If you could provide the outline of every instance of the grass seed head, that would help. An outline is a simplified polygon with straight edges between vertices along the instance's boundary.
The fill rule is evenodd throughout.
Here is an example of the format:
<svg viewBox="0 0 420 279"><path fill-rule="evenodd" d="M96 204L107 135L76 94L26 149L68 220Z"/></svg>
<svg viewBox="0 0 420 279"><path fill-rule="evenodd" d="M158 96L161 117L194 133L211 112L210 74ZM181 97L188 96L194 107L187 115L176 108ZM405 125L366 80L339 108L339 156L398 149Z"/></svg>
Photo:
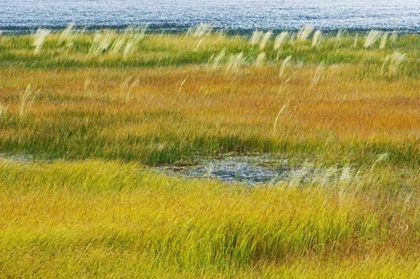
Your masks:
<svg viewBox="0 0 420 279"><path fill-rule="evenodd" d="M364 47L367 48L371 47L378 39L381 36L382 32L377 30L372 30L368 32L365 38L365 40Z"/></svg>
<svg viewBox="0 0 420 279"><path fill-rule="evenodd" d="M312 25L307 25L301 29L298 33L297 36L297 40L300 41L305 41L312 32L314 30L314 26Z"/></svg>
<svg viewBox="0 0 420 279"><path fill-rule="evenodd" d="M43 45L46 38L51 32L50 30L46 29L39 28L34 35L34 40L33 44L35 47L34 53L37 54L39 54L42 46Z"/></svg>
<svg viewBox="0 0 420 279"><path fill-rule="evenodd" d="M269 32L266 32L262 39L260 43L260 50L263 50L265 47L267 43L272 35L273 32L271 31L267 31Z"/></svg>
<svg viewBox="0 0 420 279"><path fill-rule="evenodd" d="M260 41L264 33L265 32L259 31L254 31L250 39L250 44L253 45L257 45Z"/></svg>
<svg viewBox="0 0 420 279"><path fill-rule="evenodd" d="M274 43L274 47L273 45L274 50L278 50L284 42L286 39L288 35L288 32L286 31L281 32L279 35L276 36Z"/></svg>

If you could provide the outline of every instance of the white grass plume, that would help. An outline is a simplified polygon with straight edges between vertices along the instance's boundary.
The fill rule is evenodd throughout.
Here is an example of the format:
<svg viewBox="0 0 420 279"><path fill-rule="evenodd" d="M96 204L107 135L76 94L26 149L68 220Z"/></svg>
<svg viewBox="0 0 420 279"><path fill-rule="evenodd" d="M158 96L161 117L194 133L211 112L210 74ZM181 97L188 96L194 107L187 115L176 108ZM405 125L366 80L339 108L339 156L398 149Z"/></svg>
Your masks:
<svg viewBox="0 0 420 279"><path fill-rule="evenodd" d="M256 66L260 66L264 65L266 59L266 55L265 52L261 52L257 57L255 63Z"/></svg>
<svg viewBox="0 0 420 279"><path fill-rule="evenodd" d="M67 42L67 46L70 47L72 43L72 38L73 40L72 33L73 27L76 25L72 22L64 29L60 35L58 40L58 44L60 44L66 42Z"/></svg>
<svg viewBox="0 0 420 279"><path fill-rule="evenodd" d="M397 51L392 54L385 57L381 68L380 75L382 76L386 74L387 72L388 76L393 76L397 74L400 67L406 56L406 53L401 53Z"/></svg>
<svg viewBox="0 0 420 279"><path fill-rule="evenodd" d="M297 40L300 41L305 41L312 32L314 30L314 26L312 25L307 25L301 29L298 33L297 36Z"/></svg>
<svg viewBox="0 0 420 279"><path fill-rule="evenodd" d="M281 32L279 35L276 36L273 47L275 49L273 50L278 50L284 42L286 39L288 35L288 32L286 31Z"/></svg>
<svg viewBox="0 0 420 279"><path fill-rule="evenodd" d="M200 37L210 34L213 28L213 26L209 24L207 24L201 23L203 24L199 24L196 26L190 27L187 32L187 36Z"/></svg>
<svg viewBox="0 0 420 279"><path fill-rule="evenodd" d="M388 32L384 32L380 41L379 48L380 49L384 49L386 45L389 34Z"/></svg>
<svg viewBox="0 0 420 279"><path fill-rule="evenodd" d="M268 41L272 35L273 32L271 31L267 31L269 32L266 32L262 39L260 43L260 50L263 50L265 47Z"/></svg>
<svg viewBox="0 0 420 279"><path fill-rule="evenodd" d="M394 30L390 36L390 40L393 42L391 43L395 43L398 37L398 32L395 31Z"/></svg>
<svg viewBox="0 0 420 279"><path fill-rule="evenodd" d="M265 32L259 31L254 31L250 39L250 44L253 45L257 45L260 41L264 33Z"/></svg>
<svg viewBox="0 0 420 279"><path fill-rule="evenodd" d="M195 47L194 46L194 51L198 51L200 47L204 41L204 38L201 38L197 43Z"/></svg>
<svg viewBox="0 0 420 279"><path fill-rule="evenodd" d="M134 43L130 41L129 43L128 41L124 49L123 54L123 58L126 59L129 54L132 53L133 49L133 47Z"/></svg>
<svg viewBox="0 0 420 279"><path fill-rule="evenodd" d="M230 57L227 66L227 70L230 70L237 71L241 65L245 64L245 60L243 56L243 52L240 52L242 53L231 55Z"/></svg>
<svg viewBox="0 0 420 279"><path fill-rule="evenodd" d="M341 44L343 39L343 35L345 31L344 29L344 31L340 29L337 33L335 37L335 43L336 41L334 48L335 49L337 49Z"/></svg>
<svg viewBox="0 0 420 279"><path fill-rule="evenodd" d="M290 55L286 57L283 61L281 65L279 73L279 77L282 78L284 76L285 70L286 67L290 60L291 60L292 56Z"/></svg>
<svg viewBox="0 0 420 279"><path fill-rule="evenodd" d="M290 103L285 103L280 109L277 115L273 124L273 134L276 131L278 120L281 114L288 108L289 104Z"/></svg>
<svg viewBox="0 0 420 279"><path fill-rule="evenodd" d="M225 56L225 49L223 49L217 56L213 56L209 61L210 67L211 70L215 70L219 69L220 65L221 65L223 60ZM211 65L210 63L211 61Z"/></svg>
<svg viewBox="0 0 420 279"><path fill-rule="evenodd" d="M115 40L110 48L110 52L113 54L117 54L118 53L122 50L126 40L125 37L126 36L120 36Z"/></svg>
<svg viewBox="0 0 420 279"><path fill-rule="evenodd" d="M367 48L371 47L378 39L381 36L382 32L377 30L372 30L368 32L365 38L365 40L364 47Z"/></svg>
<svg viewBox="0 0 420 279"><path fill-rule="evenodd" d="M128 89L125 97L125 103L128 103L129 97L132 89L139 84L139 80L137 77L131 84Z"/></svg>
<svg viewBox="0 0 420 279"><path fill-rule="evenodd" d="M22 117L25 113L26 112L30 110L32 104L30 102L28 105L28 102L32 100L34 94L33 91L31 84L29 84L22 95L21 100L21 105L19 111L19 116L21 116ZM35 94L39 93L40 90L38 90Z"/></svg>
<svg viewBox="0 0 420 279"><path fill-rule="evenodd" d="M325 68L325 64L324 63L320 63L316 69L314 75L312 79L312 85L317 84L320 79Z"/></svg>
<svg viewBox="0 0 420 279"><path fill-rule="evenodd" d="M322 39L322 32L319 30L315 31L315 32L313 36L312 43L312 47L315 47L319 45Z"/></svg>
<svg viewBox="0 0 420 279"><path fill-rule="evenodd" d="M358 34L356 34L354 40L353 44L353 48L356 48L357 47L358 39Z"/></svg>
<svg viewBox="0 0 420 279"><path fill-rule="evenodd" d="M0 103L0 118L5 111L6 113L7 107L6 106Z"/></svg>
<svg viewBox="0 0 420 279"><path fill-rule="evenodd" d="M46 29L39 28L34 35L34 40L33 44L35 47L34 53L37 54L39 54L42 46L43 45L46 38L51 32L50 30Z"/></svg>
<svg viewBox="0 0 420 279"><path fill-rule="evenodd" d="M114 35L109 31L103 31L105 32L95 34L93 42L90 50L90 54L97 55L103 53L108 50L112 43Z"/></svg>

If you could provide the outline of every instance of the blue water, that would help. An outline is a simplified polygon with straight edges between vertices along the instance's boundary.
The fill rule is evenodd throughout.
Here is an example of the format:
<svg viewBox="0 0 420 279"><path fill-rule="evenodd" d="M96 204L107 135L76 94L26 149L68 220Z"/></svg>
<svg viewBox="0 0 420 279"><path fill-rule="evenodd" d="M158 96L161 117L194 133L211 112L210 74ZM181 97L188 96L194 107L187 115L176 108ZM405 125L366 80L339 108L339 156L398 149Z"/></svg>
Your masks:
<svg viewBox="0 0 420 279"><path fill-rule="evenodd" d="M402 30L413 32L420 32L420 0L286 0L177 0L164 0L158 1L140 0L3 0L0 3L0 29L4 32L30 32L39 27L52 28L62 28L72 22L81 27L94 28L106 27L111 28L123 28L129 25L137 25L150 24L150 28L179 30L200 23L208 23L217 28L239 30L269 29L274 30L295 30L312 23L317 29L330 30L347 29L351 30L370 29Z"/></svg>

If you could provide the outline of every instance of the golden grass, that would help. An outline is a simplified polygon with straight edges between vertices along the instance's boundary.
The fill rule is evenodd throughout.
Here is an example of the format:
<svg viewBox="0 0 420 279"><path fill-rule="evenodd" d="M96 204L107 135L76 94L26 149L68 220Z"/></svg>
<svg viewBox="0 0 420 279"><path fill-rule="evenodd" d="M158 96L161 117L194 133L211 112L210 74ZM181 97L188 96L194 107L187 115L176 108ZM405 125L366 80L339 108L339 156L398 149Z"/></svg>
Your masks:
<svg viewBox="0 0 420 279"><path fill-rule="evenodd" d="M185 181L156 174L136 164L94 161L72 163L30 164L3 163L0 167L1 208L0 223L0 243L2 276L9 277L118 277L125 274L130 277L147 276L158 277L165 276L165 269L177 277L198 275L227 277L231 274L248 277L297 277L315 278L321 274L329 278L339 278L338 274L349 277L358 273L386 278L400 274L407 278L418 265L418 219L420 212L416 205L417 195L408 193L394 196L380 189L366 192L354 188L292 187L280 184L275 187L257 187L251 190L240 186L233 187L210 181ZM378 173L386 173L385 169L378 169ZM381 177L378 183L387 181Z"/></svg>
<svg viewBox="0 0 420 279"><path fill-rule="evenodd" d="M295 35L271 36L266 35L263 46L249 43L249 38L210 33L199 35L149 35L130 33L124 35L109 31L110 46L92 55L93 34L72 34L70 29L65 39L58 34L48 35L35 55L31 36L0 36L0 278L96 278L100 277L191 278L417 278L419 273L419 217L418 200L420 144L420 82L418 78L418 35L406 35L385 44L376 42L366 48L351 36L332 37L327 34L313 48L310 38L294 41ZM228 185L214 181L171 178L150 169L151 165L178 163L188 164L196 156L215 156L225 154L272 153L288 159L288 167L298 169L306 163L314 163L316 168L346 167L351 179L328 182L310 182L288 181L269 186ZM381 73L384 64L396 51L407 54L401 64ZM264 62L255 65L264 48ZM13 155L22 155L21 163L9 157Z"/></svg>

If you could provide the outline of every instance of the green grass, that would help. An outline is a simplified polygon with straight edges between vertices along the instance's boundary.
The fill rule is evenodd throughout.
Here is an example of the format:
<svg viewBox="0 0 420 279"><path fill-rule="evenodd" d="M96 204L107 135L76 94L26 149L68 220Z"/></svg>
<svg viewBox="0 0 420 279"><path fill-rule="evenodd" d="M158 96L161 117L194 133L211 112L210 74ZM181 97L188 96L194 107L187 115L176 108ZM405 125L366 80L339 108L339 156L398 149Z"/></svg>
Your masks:
<svg viewBox="0 0 420 279"><path fill-rule="evenodd" d="M181 34L158 35L140 31L85 33L74 30L63 40L58 33L48 35L36 55L32 35L0 35L0 278L407 278L418 278L419 243L420 127L419 34L405 34L389 40L382 50L378 41L368 48L364 47L364 33L323 34L322 41L313 48L311 38L298 42L292 32L278 50L273 50L274 34L263 49L250 43L251 34L230 36L224 33L211 33L200 36ZM191 180L168 176L153 169L157 165L190 165L195 157L210 158L228 155L266 154L288 161L286 168L297 169L313 164L313 171L335 172L343 177L305 181L291 179L277 184L251 187L202 179ZM256 59L264 51L266 59L262 65L256 65ZM405 55L401 63L395 59L399 54Z"/></svg>
<svg viewBox="0 0 420 279"><path fill-rule="evenodd" d="M280 184L275 187L260 187L249 189L241 186L233 187L210 181L186 181L157 174L139 165L114 162L86 161L73 163L31 164L3 163L0 168L2 234L0 238L3 277L93 277L148 276L157 277L164 276L166 268L179 278L184 275L227 276L237 270L239 276L252 276L285 277L306 274L307 278L316 277L324 272L319 267L335 269L331 264L335 263L346 268L340 271L342 276L350 276L366 266L373 266L387 278L396 274L409 274L407 266L414 268L418 265L414 259L418 252L419 211L414 197L403 193L393 194L377 185L374 189L362 190L364 182L360 181L350 188L297 187ZM325 274L327 278L339 278L337 273ZM388 262L389 271L379 265ZM379 185L387 179L379 178ZM403 264L398 262L402 259L408 260ZM379 174L387 171L379 168ZM374 270L363 270L374 274Z"/></svg>

